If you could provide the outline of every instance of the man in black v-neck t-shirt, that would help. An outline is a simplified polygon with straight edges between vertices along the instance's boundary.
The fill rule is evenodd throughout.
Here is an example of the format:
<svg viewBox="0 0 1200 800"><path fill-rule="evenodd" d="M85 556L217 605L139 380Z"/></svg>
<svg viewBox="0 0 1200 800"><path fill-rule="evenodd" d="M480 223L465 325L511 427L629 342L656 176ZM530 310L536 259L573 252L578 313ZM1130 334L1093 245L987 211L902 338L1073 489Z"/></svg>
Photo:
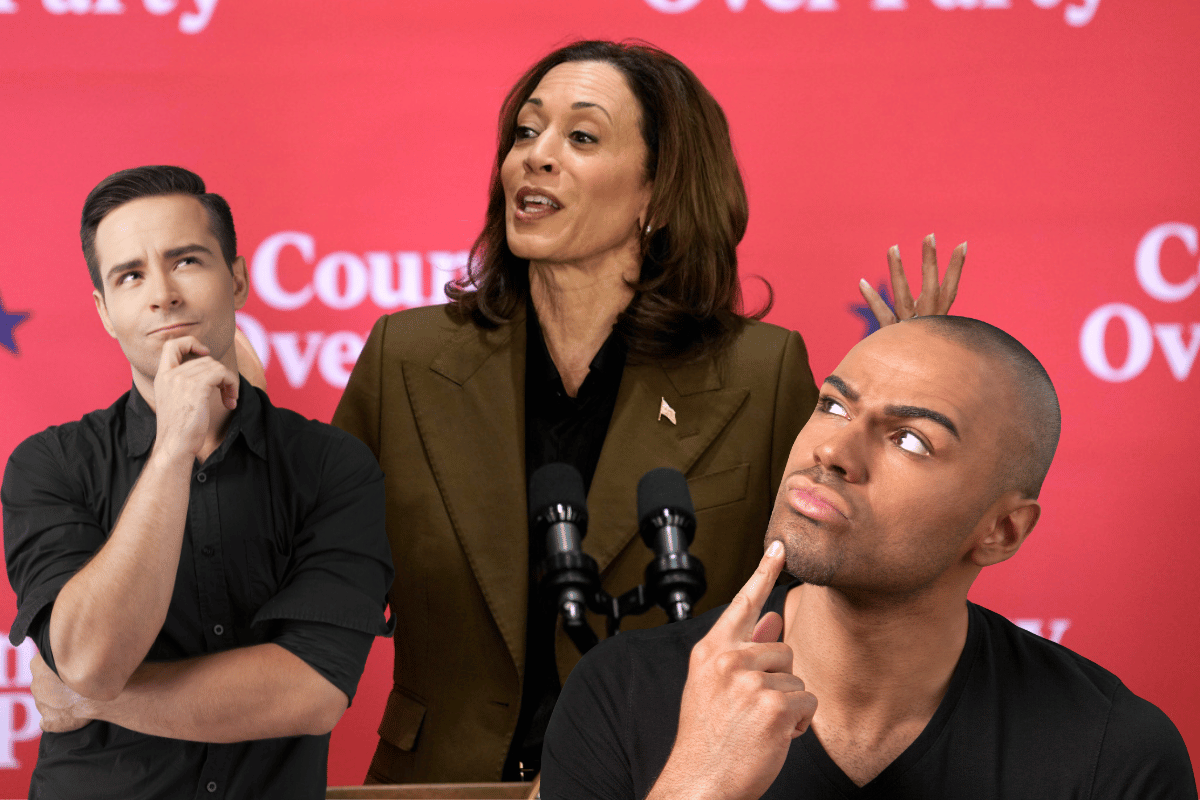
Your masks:
<svg viewBox="0 0 1200 800"><path fill-rule="evenodd" d="M884 329L856 346L825 383L816 411L793 448L766 538L770 544L759 570L731 605L685 623L618 635L590 652L568 679L548 729L543 757L542 798L585 798L972 798L1197 798L1187 747L1170 719L1100 666L965 600L978 570L1014 555L1041 513L1036 498L1058 440L1058 401L1041 365L1014 339L984 323L952 317L925 317ZM771 589L786 560L787 571L801 580Z"/></svg>
<svg viewBox="0 0 1200 800"><path fill-rule="evenodd" d="M941 705L919 737L872 781L860 788L832 760L811 728L792 742L784 765L763 799L922 798L1196 798L1185 745L1169 719L1153 705L1131 693L1114 675L1063 647L1021 629L991 611L970 604L967 642ZM600 645L576 668L559 702L547 741L542 798L641 798L647 795L672 751L690 651L724 610L716 609L693 621L620 635ZM773 590L763 610L781 613L790 585Z"/></svg>

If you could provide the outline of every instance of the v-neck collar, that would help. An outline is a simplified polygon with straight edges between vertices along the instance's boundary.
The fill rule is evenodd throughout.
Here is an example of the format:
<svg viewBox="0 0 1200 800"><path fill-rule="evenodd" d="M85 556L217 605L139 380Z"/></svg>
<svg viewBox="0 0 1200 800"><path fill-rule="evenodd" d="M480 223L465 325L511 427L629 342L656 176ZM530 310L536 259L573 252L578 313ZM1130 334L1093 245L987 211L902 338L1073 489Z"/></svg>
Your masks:
<svg viewBox="0 0 1200 800"><path fill-rule="evenodd" d="M793 745L789 759L796 757L796 750L800 749L831 785L844 797L865 800L876 797L890 797L893 783L920 762L944 731L958 704L977 658L981 639L979 613L972 603L968 603L968 630L965 643L945 694L933 716L919 735L903 752L872 780L862 787L857 786L827 753L811 727Z"/></svg>

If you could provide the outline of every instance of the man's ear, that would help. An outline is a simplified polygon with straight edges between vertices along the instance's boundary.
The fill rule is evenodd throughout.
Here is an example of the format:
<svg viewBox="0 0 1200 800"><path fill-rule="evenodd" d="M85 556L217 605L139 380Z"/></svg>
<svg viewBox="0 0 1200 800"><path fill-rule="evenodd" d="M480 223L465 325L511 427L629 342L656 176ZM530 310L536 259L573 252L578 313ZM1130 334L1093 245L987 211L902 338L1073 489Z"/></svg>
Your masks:
<svg viewBox="0 0 1200 800"><path fill-rule="evenodd" d="M1020 492L1013 490L1006 493L994 503L980 524L985 527L971 554L973 562L981 567L989 566L1006 560L1016 553L1036 524L1040 516L1040 505L1036 499L1023 496Z"/></svg>
<svg viewBox="0 0 1200 800"><path fill-rule="evenodd" d="M108 315L103 294L100 290L93 290L93 298L98 315L105 329L112 338L118 337Z"/></svg>
<svg viewBox="0 0 1200 800"><path fill-rule="evenodd" d="M247 301L249 293L248 272L246 262L244 256L237 256L230 265L230 269L233 277L235 286L234 297L234 309L237 310L241 309Z"/></svg>

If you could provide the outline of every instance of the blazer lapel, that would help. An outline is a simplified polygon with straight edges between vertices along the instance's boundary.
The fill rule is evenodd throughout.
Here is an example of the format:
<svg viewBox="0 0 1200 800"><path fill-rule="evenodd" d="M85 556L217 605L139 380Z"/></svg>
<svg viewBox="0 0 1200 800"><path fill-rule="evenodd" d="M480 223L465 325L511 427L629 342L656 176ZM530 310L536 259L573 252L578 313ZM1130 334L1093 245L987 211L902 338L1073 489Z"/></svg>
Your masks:
<svg viewBox="0 0 1200 800"><path fill-rule="evenodd" d="M623 376L614 412L588 496L589 528L583 548L596 559L602 572L637 534L636 519L637 483L646 472L657 467L672 467L686 474L733 417L749 395L746 387L723 388L715 358L710 358L694 364L668 369L653 365L629 366ZM675 424L659 414L663 400L675 411Z"/></svg>
<svg viewBox="0 0 1200 800"><path fill-rule="evenodd" d="M524 312L493 331L470 325L464 327L433 360L429 369L414 368L406 381L415 418L440 492L456 534L519 673L523 671L528 585L528 544L524 441L525 437L524 398L526 330Z"/></svg>

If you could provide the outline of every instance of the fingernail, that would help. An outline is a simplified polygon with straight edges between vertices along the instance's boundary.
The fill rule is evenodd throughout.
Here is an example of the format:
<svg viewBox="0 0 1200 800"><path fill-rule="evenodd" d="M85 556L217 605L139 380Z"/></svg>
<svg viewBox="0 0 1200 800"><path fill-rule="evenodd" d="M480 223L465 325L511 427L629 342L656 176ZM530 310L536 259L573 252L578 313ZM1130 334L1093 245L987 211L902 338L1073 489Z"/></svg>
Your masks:
<svg viewBox="0 0 1200 800"><path fill-rule="evenodd" d="M870 288L870 284L864 279L860 279L860 280L859 284L860 288Z"/></svg>
<svg viewBox="0 0 1200 800"><path fill-rule="evenodd" d="M899 257L899 251L898 244L893 244L889 249L889 253L895 256Z"/></svg>
<svg viewBox="0 0 1200 800"><path fill-rule="evenodd" d="M766 551L767 555L773 558L777 557L783 552L784 548L783 543L779 540L775 540L771 542Z"/></svg>
<svg viewBox="0 0 1200 800"><path fill-rule="evenodd" d="M931 232L928 236L927 239L931 246L936 247L936 241L935 234Z"/></svg>
<svg viewBox="0 0 1200 800"><path fill-rule="evenodd" d="M967 242L965 241L961 244L961 248L963 255L965 255L967 251Z"/></svg>

